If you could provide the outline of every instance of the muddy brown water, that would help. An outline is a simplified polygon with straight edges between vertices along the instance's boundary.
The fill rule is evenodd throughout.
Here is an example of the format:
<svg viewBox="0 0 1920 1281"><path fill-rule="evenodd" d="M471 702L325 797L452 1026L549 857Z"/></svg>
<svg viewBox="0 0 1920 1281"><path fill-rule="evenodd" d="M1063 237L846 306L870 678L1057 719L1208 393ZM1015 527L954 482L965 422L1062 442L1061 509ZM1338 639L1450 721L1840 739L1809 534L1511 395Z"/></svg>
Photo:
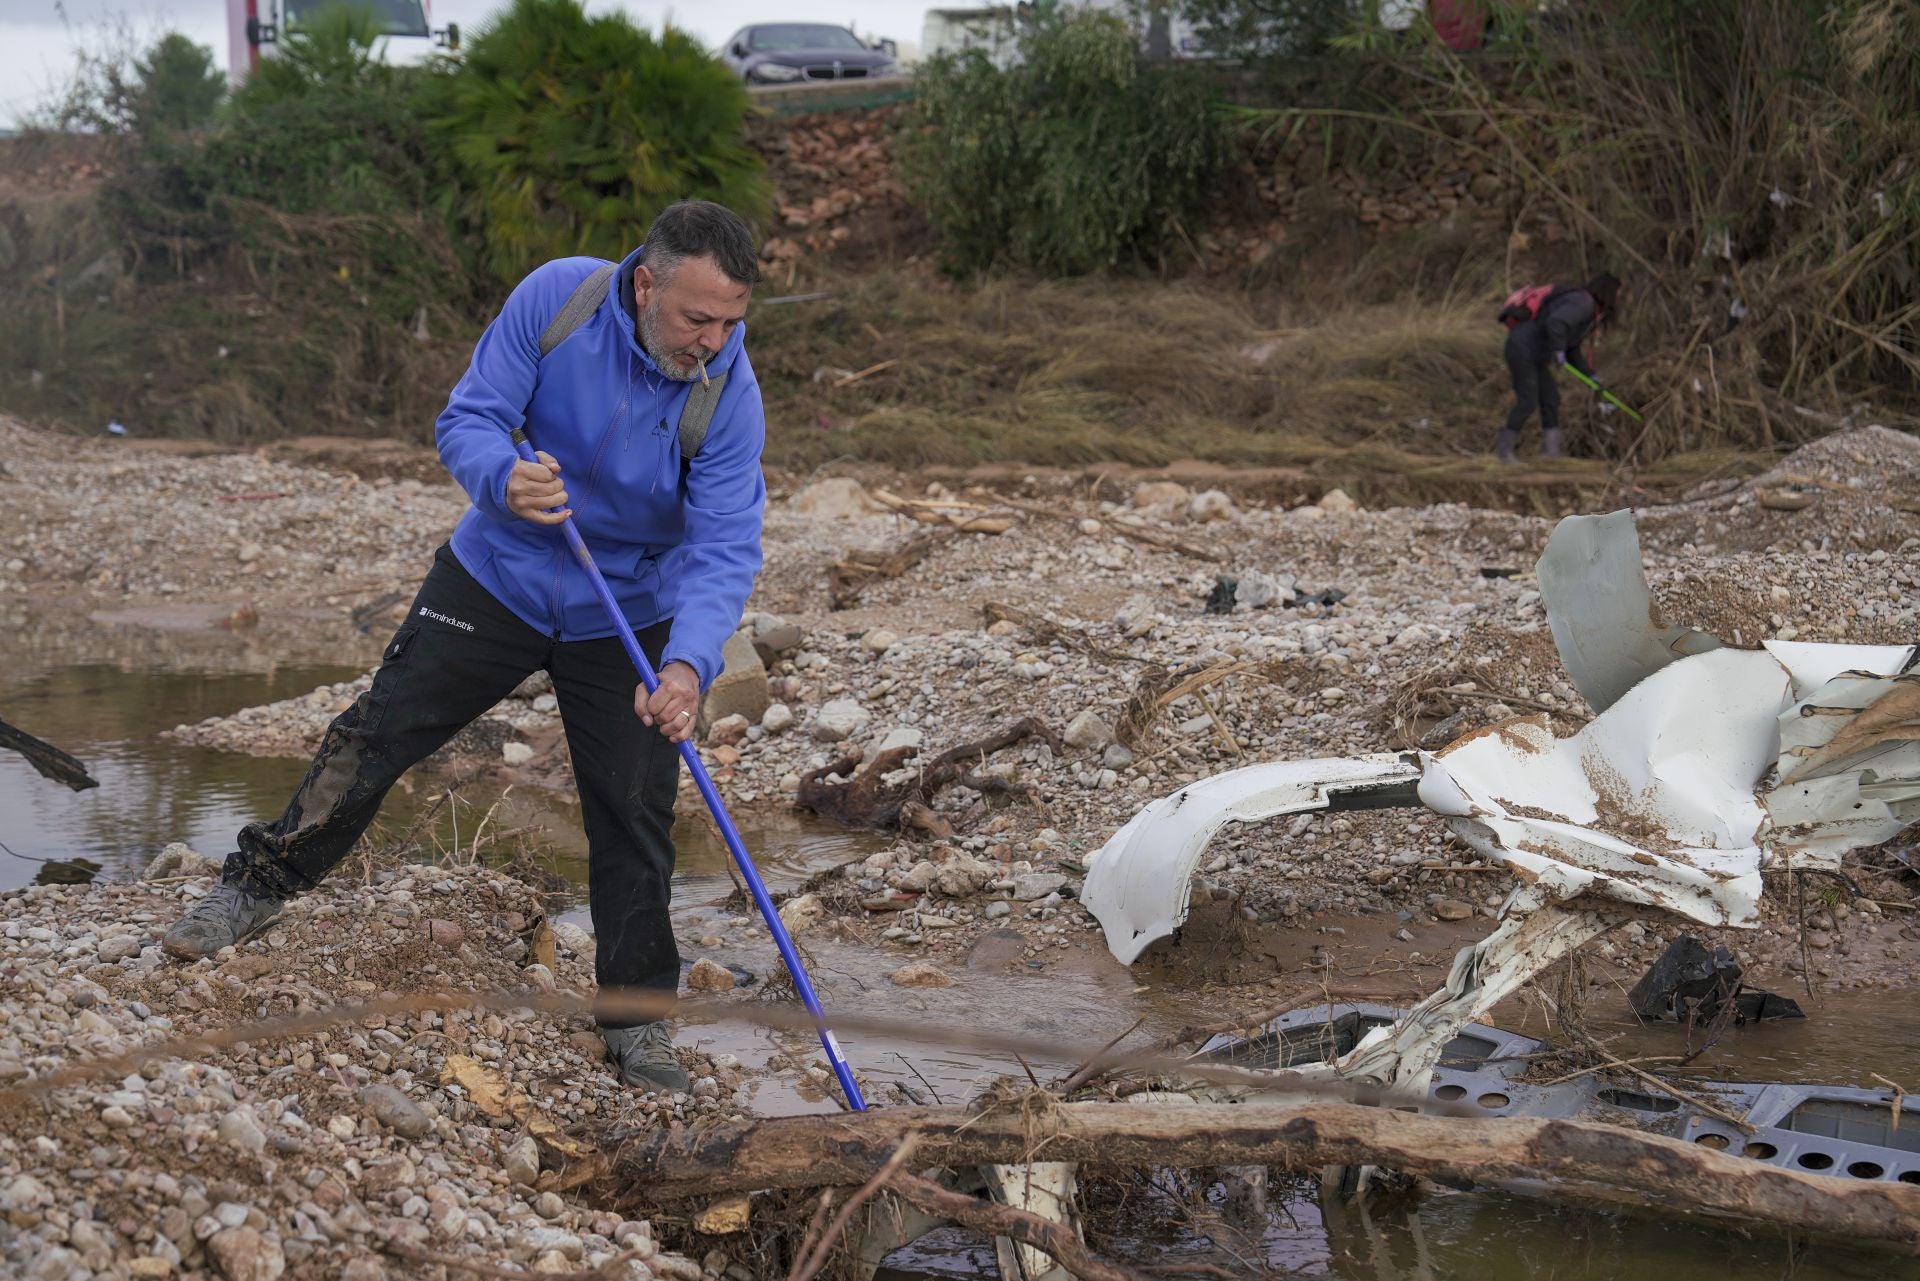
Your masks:
<svg viewBox="0 0 1920 1281"><path fill-rule="evenodd" d="M30 611L19 603L1 604L0 716L79 755L103 786L78 794L40 778L18 756L0 752L0 843L0 889L32 882L47 860L86 860L114 878L131 877L166 841L183 840L206 852L224 852L239 824L279 810L305 762L178 747L158 735L171 726L306 692L364 671L380 640L323 625L267 637ZM1920 1279L1920 1263L1871 1250L1731 1230L1663 1215L1584 1210L1481 1190L1323 1214L1302 1185L1274 1197L1279 1214L1233 1238L1239 1257L1270 1275L1397 1281L1643 1278L1710 1281ZM1138 1019L1137 1041L1219 1015L1240 998L1208 988L1202 972L1174 985L1143 985L1088 935L1030 962L1012 931L991 931L966 949L946 949L936 959L957 980L952 988L899 988L886 977L903 959L817 933L806 940L814 979L827 1003L937 1028L978 1026L1054 1039L1061 1052L1028 1060L928 1042L907 1033L842 1038L876 1101L964 1101L998 1076L1053 1078ZM1920 1011L1909 992L1792 993L1809 1011L1808 1021L1734 1029L1694 1070L1720 1078L1872 1084L1871 1074L1920 1085ZM751 977L747 995L775 974L778 960L762 925L730 906L725 850L702 823L682 821L675 897L684 953L710 957ZM755 814L742 829L774 890L884 844L883 838ZM1149 1193L1131 1200L1113 1249L1149 1248L1161 1261L1212 1260L1180 1202ZM530 829L557 871L583 882L585 852L576 809L563 799L516 791L494 821ZM886 1281L992 1277L992 1249L980 1237L948 1228L897 1253ZM730 1024L687 1027L681 1036L754 1065L774 1057L817 1062L812 1038ZM1635 1025L1621 1007L1590 1019L1622 1055L1674 1053L1679 1030ZM835 1110L833 1099L784 1074L764 1079L754 1103L767 1113ZM1499 1011L1504 1025L1538 1036L1552 1032L1518 1001ZM443 841L492 801L479 796L440 820ZM435 793L425 785L391 803L400 819ZM583 899L567 915L589 925ZM1378 922L1348 922L1353 936Z"/></svg>

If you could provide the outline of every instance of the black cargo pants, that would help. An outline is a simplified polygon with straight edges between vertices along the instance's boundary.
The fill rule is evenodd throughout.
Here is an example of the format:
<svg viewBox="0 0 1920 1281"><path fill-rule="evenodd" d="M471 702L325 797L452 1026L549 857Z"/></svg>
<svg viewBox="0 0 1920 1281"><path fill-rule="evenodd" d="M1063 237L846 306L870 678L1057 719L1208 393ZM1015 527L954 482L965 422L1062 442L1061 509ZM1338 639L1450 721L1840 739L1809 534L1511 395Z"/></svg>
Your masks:
<svg viewBox="0 0 1920 1281"><path fill-rule="evenodd" d="M671 992L678 986L679 957L668 912L675 853L671 832L680 758L673 743L633 713L638 677L617 637L560 643L520 620L467 572L443 545L402 624L389 643L370 689L333 720L303 781L279 820L245 827L223 875L280 898L311 889L353 848L396 779L541 669L551 674L568 743L589 843L589 903L597 938L596 978L603 991L628 987ZM642 649L656 666L670 633L670 619L638 633ZM614 1027L636 1021L609 1016L601 1021Z"/></svg>
<svg viewBox="0 0 1920 1281"><path fill-rule="evenodd" d="M1508 333L1504 351L1515 395L1515 403L1505 424L1507 430L1517 434L1538 410L1543 430L1554 430L1560 426L1560 400L1544 335L1537 321L1524 321Z"/></svg>

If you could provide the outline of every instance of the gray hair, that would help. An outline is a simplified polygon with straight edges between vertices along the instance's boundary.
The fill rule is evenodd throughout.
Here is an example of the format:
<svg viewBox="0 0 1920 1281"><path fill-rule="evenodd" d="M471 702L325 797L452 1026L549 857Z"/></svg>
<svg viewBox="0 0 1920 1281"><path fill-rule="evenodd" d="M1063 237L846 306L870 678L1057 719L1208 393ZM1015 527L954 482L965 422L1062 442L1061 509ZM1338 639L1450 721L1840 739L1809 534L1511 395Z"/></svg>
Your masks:
<svg viewBox="0 0 1920 1281"><path fill-rule="evenodd" d="M689 258L710 257L729 280L750 287L761 280L752 232L743 219L722 205L704 200L686 200L671 205L654 219L642 248L639 261L650 268L662 284Z"/></svg>

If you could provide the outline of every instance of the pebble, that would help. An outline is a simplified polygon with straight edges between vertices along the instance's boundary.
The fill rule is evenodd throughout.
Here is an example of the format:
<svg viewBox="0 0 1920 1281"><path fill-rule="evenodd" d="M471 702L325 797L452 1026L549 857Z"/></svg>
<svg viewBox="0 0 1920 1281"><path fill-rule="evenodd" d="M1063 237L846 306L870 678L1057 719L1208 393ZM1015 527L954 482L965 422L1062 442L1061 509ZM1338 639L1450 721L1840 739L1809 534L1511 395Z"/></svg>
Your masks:
<svg viewBox="0 0 1920 1281"><path fill-rule="evenodd" d="M524 1136L507 1147L502 1156L502 1170L513 1183L530 1186L536 1183L540 1169L540 1156L538 1144L531 1136Z"/></svg>
<svg viewBox="0 0 1920 1281"><path fill-rule="evenodd" d="M250 1108L241 1107L228 1112L220 1121L218 1127L219 1137L229 1145L247 1153L258 1153L264 1151L266 1144L266 1135L257 1122Z"/></svg>
<svg viewBox="0 0 1920 1281"><path fill-rule="evenodd" d="M1061 738L1070 746L1085 750L1100 750L1114 741L1114 729L1090 708L1079 713L1067 726Z"/></svg>
<svg viewBox="0 0 1920 1281"><path fill-rule="evenodd" d="M821 742L841 742L862 730L872 718L872 714L857 701L842 698L829 701L817 710L809 730L814 739Z"/></svg>
<svg viewBox="0 0 1920 1281"><path fill-rule="evenodd" d="M286 1260L279 1240L247 1227L229 1227L207 1239L206 1251L226 1281L277 1281L286 1270Z"/></svg>
<svg viewBox="0 0 1920 1281"><path fill-rule="evenodd" d="M1064 887L1068 878L1062 873L1031 872L1013 877L1012 896L1016 901L1028 901L1042 899Z"/></svg>
<svg viewBox="0 0 1920 1281"><path fill-rule="evenodd" d="M894 983L903 987L945 987L953 985L954 979L938 966L930 962L913 962L894 971L887 976Z"/></svg>
<svg viewBox="0 0 1920 1281"><path fill-rule="evenodd" d="M733 989L736 982L734 975L724 966L708 958L700 958L693 964L686 978L686 986L690 991L705 992L723 992Z"/></svg>
<svg viewBox="0 0 1920 1281"><path fill-rule="evenodd" d="M432 1122L423 1110L403 1092L391 1085L377 1084L361 1090L361 1100L376 1121L405 1138L420 1139L431 1131Z"/></svg>

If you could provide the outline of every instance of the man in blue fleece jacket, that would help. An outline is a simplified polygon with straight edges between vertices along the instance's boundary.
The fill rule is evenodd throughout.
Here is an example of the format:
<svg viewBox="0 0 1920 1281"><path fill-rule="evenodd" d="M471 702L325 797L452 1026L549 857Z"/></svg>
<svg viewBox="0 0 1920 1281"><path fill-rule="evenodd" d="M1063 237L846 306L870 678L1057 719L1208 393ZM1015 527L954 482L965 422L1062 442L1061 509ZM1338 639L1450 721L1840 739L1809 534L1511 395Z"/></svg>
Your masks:
<svg viewBox="0 0 1920 1281"><path fill-rule="evenodd" d="M165 935L166 951L191 960L240 942L273 920L287 896L312 888L352 848L397 778L540 669L552 676L583 807L600 989L677 990L680 962L668 913L680 742L693 732L701 693L720 672L723 643L736 628L761 562L763 408L741 325L758 271L750 230L735 214L709 202L682 202L660 214L643 245L615 267L587 257L550 261L523 280L484 334L436 427L440 456L473 503L435 560L366 693L332 722L304 781L278 821L245 827L217 887ZM672 1051L670 1026L604 1010L601 1029L624 1080L649 1089L685 1090L689 1081ZM570 513L661 678L653 695L641 686L596 596L556 527ZM523 426L541 462L520 461L509 436ZM685 412L692 398L712 411L704 436Z"/></svg>

